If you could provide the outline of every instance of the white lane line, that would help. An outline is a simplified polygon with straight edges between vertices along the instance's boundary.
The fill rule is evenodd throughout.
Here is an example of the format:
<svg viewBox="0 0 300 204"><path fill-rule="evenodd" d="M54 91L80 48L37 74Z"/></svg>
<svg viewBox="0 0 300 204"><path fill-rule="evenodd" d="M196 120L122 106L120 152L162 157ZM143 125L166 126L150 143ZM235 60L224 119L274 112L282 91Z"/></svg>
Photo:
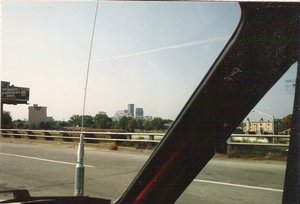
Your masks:
<svg viewBox="0 0 300 204"><path fill-rule="evenodd" d="M283 190L278 189L268 188L262 187L252 186L237 184L228 183L212 181L206 180L194 179L195 182L199 182L206 183L222 185L229 186L245 188L251 189L262 190L268 191L283 192Z"/></svg>
<svg viewBox="0 0 300 204"><path fill-rule="evenodd" d="M41 161L50 162L64 164L72 165L76 166L76 163L67 162L54 160L46 159L35 157L21 155L13 154L4 153L0 153L0 155L10 156L22 158L37 160ZM85 165L83 166L92 168L95 166L89 165Z"/></svg>

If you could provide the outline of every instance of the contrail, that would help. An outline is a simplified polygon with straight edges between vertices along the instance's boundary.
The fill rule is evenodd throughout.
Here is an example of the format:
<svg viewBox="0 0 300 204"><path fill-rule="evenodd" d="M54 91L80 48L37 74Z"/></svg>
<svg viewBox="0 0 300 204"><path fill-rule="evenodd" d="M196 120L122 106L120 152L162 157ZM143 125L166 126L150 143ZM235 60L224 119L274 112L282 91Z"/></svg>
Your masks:
<svg viewBox="0 0 300 204"><path fill-rule="evenodd" d="M164 47L147 50L142 51L123 55L115 56L116 57L102 58L93 60L93 62L102 62L115 60L132 57L138 56L155 53L164 51L169 50L187 47L203 44L218 42L226 41L226 38L222 37L218 37L216 38L212 38L203 40L188 42L180 44L173 45Z"/></svg>

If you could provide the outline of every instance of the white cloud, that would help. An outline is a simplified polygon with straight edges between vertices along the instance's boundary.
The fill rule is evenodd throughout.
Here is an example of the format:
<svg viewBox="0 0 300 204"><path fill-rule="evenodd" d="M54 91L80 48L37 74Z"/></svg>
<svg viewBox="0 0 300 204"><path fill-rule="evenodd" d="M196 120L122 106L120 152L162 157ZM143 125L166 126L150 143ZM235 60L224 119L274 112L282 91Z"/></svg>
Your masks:
<svg viewBox="0 0 300 204"><path fill-rule="evenodd" d="M187 42L179 44L172 45L158 48L146 50L138 52L121 55L113 57L105 58L103 58L92 60L92 62L104 62L122 59L126 58L139 56L149 54L165 51L175 49L182 48L199 45L204 44L219 42L222 42L228 40L224 37L217 37L215 38L211 38L197 41Z"/></svg>

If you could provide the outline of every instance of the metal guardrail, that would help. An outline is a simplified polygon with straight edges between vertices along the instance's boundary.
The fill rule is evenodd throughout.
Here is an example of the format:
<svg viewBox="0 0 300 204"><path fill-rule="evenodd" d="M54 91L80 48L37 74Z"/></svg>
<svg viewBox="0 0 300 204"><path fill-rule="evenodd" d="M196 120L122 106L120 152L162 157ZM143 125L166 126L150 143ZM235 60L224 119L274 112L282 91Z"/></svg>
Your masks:
<svg viewBox="0 0 300 204"><path fill-rule="evenodd" d="M57 139L74 140L79 141L81 133L85 135L84 140L89 141L112 141L117 142L115 141L126 142L140 142L159 143L162 138L165 134L161 133L146 133L114 132L100 132L82 131L84 132L78 131L68 131L46 130L41 130L19 129L0 129L1 133L0 134L3 137L26 137L30 139L42 138L46 139ZM137 139L131 139L135 136L136 137L138 136L144 138ZM125 137L127 138L111 138L112 137ZM148 139L144 139L145 136L150 138Z"/></svg>
<svg viewBox="0 0 300 204"><path fill-rule="evenodd" d="M72 140L79 141L81 132L85 135L84 140L88 142L96 141L117 142L138 142L159 143L165 134L161 133L144 133L122 132L109 132L75 131L68 131L46 130L41 130L19 129L0 129L0 135L3 137L18 137L22 138L26 137L30 139L43 138L46 140L62 139L63 140L68 141ZM236 134L232 134L227 141L227 144L232 145L244 145L265 146L269 146L288 147L290 135L270 135ZM251 142L246 139L239 142L232 139L237 137L246 138L272 138L272 142ZM143 137L141 138L133 139L133 137ZM144 137L148 137L150 139L145 139ZM117 138L111 138L115 136Z"/></svg>
<svg viewBox="0 0 300 204"><path fill-rule="evenodd" d="M289 141L290 135L270 135L254 134L256 135L250 134L232 134L227 141L227 144L232 145L245 145L264 146L273 146L284 147L288 147L289 145ZM272 142L250 142L248 139L248 141L245 139L240 142L234 141L231 140L236 137L247 138L272 138ZM245 142L246 141L248 142Z"/></svg>

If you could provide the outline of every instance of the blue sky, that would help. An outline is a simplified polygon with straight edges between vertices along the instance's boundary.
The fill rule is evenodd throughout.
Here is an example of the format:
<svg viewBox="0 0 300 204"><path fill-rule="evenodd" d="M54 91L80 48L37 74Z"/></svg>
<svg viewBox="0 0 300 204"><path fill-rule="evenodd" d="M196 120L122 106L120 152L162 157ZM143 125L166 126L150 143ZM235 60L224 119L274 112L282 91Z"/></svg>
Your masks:
<svg viewBox="0 0 300 204"><path fill-rule="evenodd" d="M175 119L179 112L225 45L239 22L240 14L239 6L235 3L130 2L117 2L100 2L95 32L87 95L86 114L94 115L100 111L105 111L111 117L118 110L126 109L128 103L134 103L136 107L143 107L145 115L159 116L165 118ZM1 79L10 82L16 86L30 87L30 104L37 104L48 107L48 115L60 120L67 120L74 114L81 114L82 110L85 81L89 48L96 2L92 1L27 1L7 0L2 3L2 62ZM295 78L295 65L255 109L271 114L277 117L283 117L291 112L293 95L286 91L285 80ZM19 119L28 118L28 105L5 105L4 110L10 111L13 119Z"/></svg>

